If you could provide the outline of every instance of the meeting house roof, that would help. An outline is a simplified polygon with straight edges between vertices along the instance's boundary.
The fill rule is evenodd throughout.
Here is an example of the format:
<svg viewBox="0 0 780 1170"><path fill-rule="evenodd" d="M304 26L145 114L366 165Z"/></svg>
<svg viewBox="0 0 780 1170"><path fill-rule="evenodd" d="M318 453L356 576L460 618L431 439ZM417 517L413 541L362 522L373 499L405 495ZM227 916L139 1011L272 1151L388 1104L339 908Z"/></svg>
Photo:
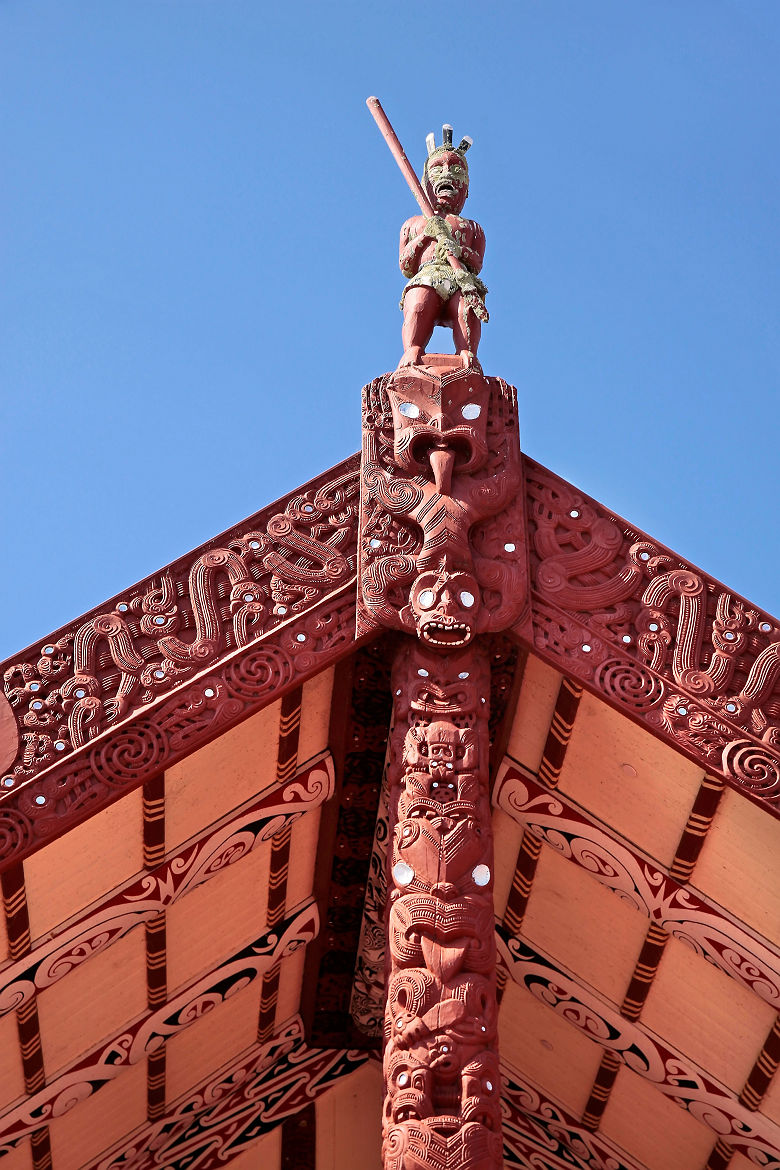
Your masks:
<svg viewBox="0 0 780 1170"><path fill-rule="evenodd" d="M0 925L0 1148L4 1170L331 1168L380 1166L387 793L383 778L391 712L390 661L399 633L355 633L359 473L357 455L9 660L4 666L0 840L4 917ZM523 455L524 531L510 534L527 560L530 602L514 629L490 637L490 785L493 814L502 1136L505 1166L623 1170L744 1170L780 1164L780 927L776 881L780 841L780 623Z"/></svg>

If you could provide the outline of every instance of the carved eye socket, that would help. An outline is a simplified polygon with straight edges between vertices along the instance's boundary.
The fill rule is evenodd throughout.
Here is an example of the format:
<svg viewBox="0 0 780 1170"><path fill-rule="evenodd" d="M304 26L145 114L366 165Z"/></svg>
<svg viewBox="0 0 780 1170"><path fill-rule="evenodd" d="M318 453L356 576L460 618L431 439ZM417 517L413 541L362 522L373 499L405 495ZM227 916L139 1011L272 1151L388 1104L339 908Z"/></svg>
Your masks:
<svg viewBox="0 0 780 1170"><path fill-rule="evenodd" d="M475 598L473 594L465 590L460 592L459 596L461 604L466 608L471 608L475 602Z"/></svg>
<svg viewBox="0 0 780 1170"><path fill-rule="evenodd" d="M429 589L425 589L420 594L418 600L420 607L427 609L431 608L435 601L435 595L433 591Z"/></svg>
<svg viewBox="0 0 780 1170"><path fill-rule="evenodd" d="M473 420L478 418L481 413L481 406L476 403L468 403L462 407L461 413L463 418L467 420Z"/></svg>
<svg viewBox="0 0 780 1170"><path fill-rule="evenodd" d="M420 414L420 409L415 403L405 402L400 404L399 409L400 413L406 417L414 419L418 418Z"/></svg>

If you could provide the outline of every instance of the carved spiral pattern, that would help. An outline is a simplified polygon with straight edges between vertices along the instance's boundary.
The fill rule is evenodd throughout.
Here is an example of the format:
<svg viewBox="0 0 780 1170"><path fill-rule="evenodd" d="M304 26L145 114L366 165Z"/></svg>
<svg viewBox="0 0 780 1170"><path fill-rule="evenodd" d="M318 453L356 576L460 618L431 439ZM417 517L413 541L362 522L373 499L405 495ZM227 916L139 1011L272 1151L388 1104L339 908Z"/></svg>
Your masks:
<svg viewBox="0 0 780 1170"><path fill-rule="evenodd" d="M635 664L619 659L610 659L602 664L596 672L595 681L604 693L636 711L644 711L656 705L661 699L664 693L664 684L660 679Z"/></svg>
<svg viewBox="0 0 780 1170"><path fill-rule="evenodd" d="M139 773L148 773L163 761L166 749L165 737L159 728L152 725L140 725L116 732L108 742L97 747L90 753L90 766L104 780L111 784L124 785L136 779Z"/></svg>
<svg viewBox="0 0 780 1170"><path fill-rule="evenodd" d="M19 850L24 848L32 836L32 826L28 818L18 811L10 808L0 812L0 858L12 855Z"/></svg>
<svg viewBox="0 0 780 1170"><path fill-rule="evenodd" d="M225 682L229 693L245 699L253 699L287 684L295 674L292 662L286 653L278 647L269 646L261 648L228 666L225 672Z"/></svg>
<svg viewBox="0 0 780 1170"><path fill-rule="evenodd" d="M780 765L775 755L763 749L757 744L750 741L735 741L724 747L722 755L722 763L724 771L754 792L765 796L776 795L780 790Z"/></svg>

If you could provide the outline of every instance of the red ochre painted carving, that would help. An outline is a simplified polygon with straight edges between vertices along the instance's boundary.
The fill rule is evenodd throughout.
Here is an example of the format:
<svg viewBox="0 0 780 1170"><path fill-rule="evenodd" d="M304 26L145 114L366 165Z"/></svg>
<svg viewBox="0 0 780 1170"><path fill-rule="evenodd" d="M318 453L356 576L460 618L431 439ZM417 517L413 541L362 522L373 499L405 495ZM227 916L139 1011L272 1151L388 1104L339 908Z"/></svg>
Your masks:
<svg viewBox="0 0 780 1170"><path fill-rule="evenodd" d="M388 947L390 964L385 1025L384 1071L386 1084L383 1149L385 1170L420 1170L431 1167L496 1167L500 1165L500 1079L498 1066L492 883L493 853L487 780L489 668L485 654L477 646L441 653L411 641L399 652L393 675L395 714L389 757L390 802Z"/></svg>
<svg viewBox="0 0 780 1170"><path fill-rule="evenodd" d="M780 623L736 595L543 468L526 459L530 559L532 575L534 643L538 652L579 682L601 694L710 770L716 770L748 793L776 805L780 796Z"/></svg>
<svg viewBox="0 0 780 1170"><path fill-rule="evenodd" d="M458 368L456 359L434 356L435 365L398 371L375 380L365 388L360 543L359 635L380 628L395 628L418 634L424 644L447 649L469 644L476 634L497 632L519 622L527 606L526 567L521 471L515 390L501 380Z"/></svg>
<svg viewBox="0 0 780 1170"><path fill-rule="evenodd" d="M401 229L400 268L408 280L401 299L404 320L402 332L404 351L399 367L423 364L426 347L437 324L450 327L453 332L455 350L461 365L478 367L476 356L483 321L489 320L485 304L486 288L478 276L484 258L485 236L479 224L460 216L467 197L469 180L466 154L473 141L466 135L455 147L452 126L444 124L442 145L437 147L433 133L426 137L427 155L421 185L378 99L369 96L367 105L390 149L422 213L406 221Z"/></svg>
<svg viewBox="0 0 780 1170"><path fill-rule="evenodd" d="M60 633L21 661L10 663L4 671L5 693L21 724L21 751L3 784L6 791L126 718L135 708L150 704L230 650L244 647L305 611L352 578L355 570L354 536L357 522L358 484L352 468L344 467L334 479L316 481L289 499L281 512L266 511L247 524L225 534L225 543L200 552L190 564L179 562L117 600L115 605Z"/></svg>
<svg viewBox="0 0 780 1170"><path fill-rule="evenodd" d="M364 439L361 489L359 635L381 628L408 631L393 668L394 715L388 758L388 826L387 921L388 981L384 1031L383 1159L385 1170L498 1170L502 1156L493 893L493 853L489 797L489 663L479 635L501 631L522 618L527 605L522 485L515 392L503 382L462 366L457 359L434 356L426 367L411 366L374 381L364 392Z"/></svg>

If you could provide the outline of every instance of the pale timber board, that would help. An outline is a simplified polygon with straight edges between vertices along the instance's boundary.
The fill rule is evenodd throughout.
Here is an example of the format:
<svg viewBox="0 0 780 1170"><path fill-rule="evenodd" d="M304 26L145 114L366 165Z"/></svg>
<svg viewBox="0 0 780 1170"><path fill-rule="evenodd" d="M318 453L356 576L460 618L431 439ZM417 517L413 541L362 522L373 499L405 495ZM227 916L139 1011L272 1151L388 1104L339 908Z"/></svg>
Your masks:
<svg viewBox="0 0 780 1170"><path fill-rule="evenodd" d="M176 1100L255 1043L259 1010L262 979L257 979L207 1012L192 1024L167 1041L166 1096L169 1103Z"/></svg>
<svg viewBox="0 0 780 1170"><path fill-rule="evenodd" d="M534 772L538 770L555 708L562 675L533 655L529 655L524 671L522 684L511 728L507 750L508 754Z"/></svg>
<svg viewBox="0 0 780 1170"><path fill-rule="evenodd" d="M301 764L327 747L330 711L334 674L332 667L309 679L303 686L298 751L298 760Z"/></svg>
<svg viewBox="0 0 780 1170"><path fill-rule="evenodd" d="M168 965L168 993L170 997L182 986L201 974L212 970L265 932L269 871L272 846L270 841L255 849L236 863L223 869L170 907L166 912Z"/></svg>
<svg viewBox="0 0 780 1170"><path fill-rule="evenodd" d="M544 1089L546 1093L576 1116L581 1116L588 1099L601 1059L602 1050L600 1046L583 1035L523 987L509 981L506 987L499 1015L500 1052L502 1061L521 1072L524 1079L529 1079Z"/></svg>
<svg viewBox="0 0 780 1170"><path fill-rule="evenodd" d="M46 1074L49 1081L61 1070L98 1045L102 1040L112 1038L121 1032L127 1022L145 1013L147 1008L145 935L143 931L136 929L102 952L72 970L61 980L38 994L38 1013Z"/></svg>
<svg viewBox="0 0 780 1170"><path fill-rule="evenodd" d="M520 934L565 968L576 973L578 980L596 989L619 1007L626 992L649 925L646 916L618 898L583 869L543 844Z"/></svg>
<svg viewBox="0 0 780 1170"><path fill-rule="evenodd" d="M147 1061L143 1060L136 1064L123 1069L118 1077L104 1085L100 1091L78 1104L68 1112L52 1120L50 1130L53 1166L58 1170L78 1170L98 1158L100 1154L127 1134L146 1122L146 1083Z"/></svg>
<svg viewBox="0 0 780 1170"><path fill-rule="evenodd" d="M775 1018L775 1010L743 985L730 978L677 939L671 938L667 944L642 1012L641 1023L659 1036L672 1048L684 1054L737 1095L741 1091Z"/></svg>
<svg viewBox="0 0 780 1170"><path fill-rule="evenodd" d="M715 1143L716 1134L686 1111L661 1094L652 1084L625 1067L620 1067L599 1128L600 1133L650 1170L702 1170Z"/></svg>
<svg viewBox="0 0 780 1170"><path fill-rule="evenodd" d="M32 939L37 939L82 910L106 892L143 869L143 828L142 789L131 792L27 858L23 864Z"/></svg>
<svg viewBox="0 0 780 1170"><path fill-rule="evenodd" d="M690 883L776 945L780 945L780 821L732 789L725 789Z"/></svg>
<svg viewBox="0 0 780 1170"><path fill-rule="evenodd" d="M347 1167L378 1169L381 1165L382 1074L379 1062L369 1061L354 1072L338 1080L316 1100L316 1170L343 1170Z"/></svg>
<svg viewBox="0 0 780 1170"><path fill-rule="evenodd" d="M278 729L281 700L278 700L200 749L166 772L166 850L171 850L245 801L275 785L278 748Z"/></svg>
<svg viewBox="0 0 780 1170"><path fill-rule="evenodd" d="M559 790L604 823L665 866L670 865L703 778L702 770L621 714L594 697L583 694L560 776Z"/></svg>

